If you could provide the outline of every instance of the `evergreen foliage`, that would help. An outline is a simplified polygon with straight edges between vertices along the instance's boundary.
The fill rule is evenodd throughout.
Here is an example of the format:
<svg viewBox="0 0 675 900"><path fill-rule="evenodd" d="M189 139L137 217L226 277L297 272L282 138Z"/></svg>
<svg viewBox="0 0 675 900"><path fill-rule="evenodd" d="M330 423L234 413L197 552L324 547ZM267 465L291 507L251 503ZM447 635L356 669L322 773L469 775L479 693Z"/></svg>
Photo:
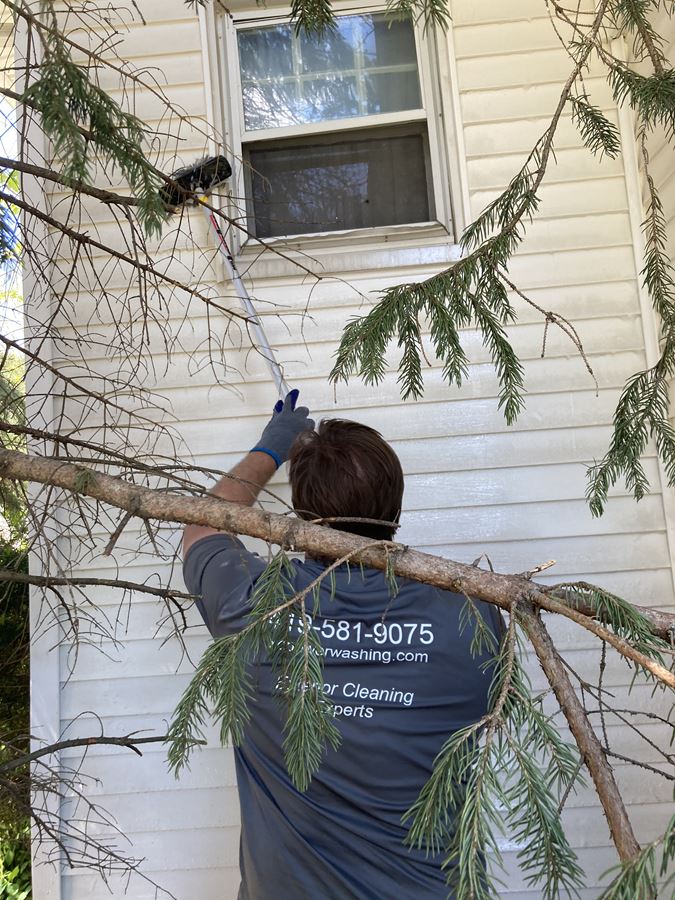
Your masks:
<svg viewBox="0 0 675 900"><path fill-rule="evenodd" d="M636 898L650 898L655 896L655 886L660 883L663 892L662 896L667 896L666 891L675 884L675 815L670 821L664 834L655 841L645 846L636 858L620 866L616 876L607 889L603 891L599 900L636 900ZM608 874L604 873L603 878Z"/></svg>
<svg viewBox="0 0 675 900"><path fill-rule="evenodd" d="M113 173L117 168L127 181L138 204L138 219L148 235L159 234L167 217L167 210L160 193L165 180L147 160L147 128L137 117L123 110L119 103L93 81L90 75L91 69L73 62L70 48L58 26L53 0L42 4L52 21L51 27L44 26L41 31L43 56L38 77L29 84L23 95L23 102L39 114L43 130L52 143L55 155L60 159L62 177L74 186L89 182L98 157Z"/></svg>
<svg viewBox="0 0 675 900"><path fill-rule="evenodd" d="M286 714L284 730L284 752L289 775L298 789L305 792L320 764L326 744L336 750L340 742L340 734L333 722L332 702L323 693L323 651L317 635L311 627L306 608L307 592L296 596L290 583L291 563L284 550L278 552L255 584L250 624L240 632L216 640L205 652L190 683L177 707L168 735L168 757L170 766L177 776L188 762L192 749L204 739L204 727L209 707L220 726L220 742L238 746L243 740L252 692L251 668L263 658L268 659L275 677L277 696ZM314 592L315 607L318 602L318 592Z"/></svg>
<svg viewBox="0 0 675 900"><path fill-rule="evenodd" d="M583 582L556 585L553 595L573 604L580 601L584 606L589 605L595 612L595 617L603 624L607 626L619 637L627 641L647 657L664 665L664 654L668 654L670 648L666 642L654 634L649 621L632 605L623 599L603 588ZM642 670L644 675L650 675Z"/></svg>
<svg viewBox="0 0 675 900"><path fill-rule="evenodd" d="M291 13L291 18L295 23L297 31L311 32L321 36L328 30L334 28L335 20L331 0L292 0Z"/></svg>
<svg viewBox="0 0 675 900"><path fill-rule="evenodd" d="M577 126L585 145L595 154L602 155L603 152L612 159L618 157L621 151L620 133L616 125L605 116L601 109L592 103L588 94L584 93L570 98L573 121Z"/></svg>
<svg viewBox="0 0 675 900"><path fill-rule="evenodd" d="M610 445L603 459L589 468L587 495L591 512L597 516L601 515L607 501L609 488L623 475L627 486L637 501L643 498L650 486L641 460L650 439L654 440L671 486L675 484L675 431L669 421L669 381L675 369L675 272L668 258L666 224L662 203L653 179L647 169L646 178L649 202L643 228L645 240L645 263L640 274L661 324L661 352L658 360L651 368L635 374L624 387L615 411ZM639 93L635 98L641 122L640 139L645 159L644 141L646 128L652 114L659 119L651 100L640 100ZM675 92L670 99L672 120L668 126L675 137ZM645 112L639 107L643 101L651 111ZM648 89L651 98L656 95Z"/></svg>
<svg viewBox="0 0 675 900"><path fill-rule="evenodd" d="M449 885L458 897L485 900L497 896L497 878L488 866L487 853L498 867L502 861L499 845L499 833L504 830L519 847L518 858L529 886L539 888L546 899L560 896L563 890L574 895L582 883L583 873L562 828L559 805L561 797L579 781L579 763L576 748L563 742L542 706L542 698L532 696L529 681L518 659L517 615L513 615L494 668L491 710L482 720L451 735L435 760L433 773L406 817L412 819L408 840L411 845L444 854Z"/></svg>
<svg viewBox="0 0 675 900"><path fill-rule="evenodd" d="M447 28L451 20L450 8L447 0L387 0L387 10L393 18L411 17L415 22L423 21L425 31L436 27L443 30Z"/></svg>
<svg viewBox="0 0 675 900"><path fill-rule="evenodd" d="M344 330L330 377L332 381L347 380L354 372L370 384L381 382L386 373L385 353L390 342L396 337L403 353L398 367L402 398L419 397L423 392L422 365L422 317L429 321L429 334L434 351L443 364L443 379L459 388L468 374L468 361L461 343L460 330L475 326L481 332L484 345L489 348L500 386L499 403L509 424L513 423L524 406L523 389L523 368L506 336L505 326L517 318L499 271L506 268L523 236L522 216L533 217L539 202L536 192L537 177L542 161L542 141L534 149L505 192L489 205L477 219L466 228L461 241L462 250L468 254L450 269L421 282L397 285L384 292L382 298L366 316L353 319Z"/></svg>
<svg viewBox="0 0 675 900"><path fill-rule="evenodd" d="M627 67L615 64L609 68L608 77L614 97L618 104L626 103L637 113L639 121L650 128L661 126L670 142L675 136L675 71L671 69L645 76Z"/></svg>

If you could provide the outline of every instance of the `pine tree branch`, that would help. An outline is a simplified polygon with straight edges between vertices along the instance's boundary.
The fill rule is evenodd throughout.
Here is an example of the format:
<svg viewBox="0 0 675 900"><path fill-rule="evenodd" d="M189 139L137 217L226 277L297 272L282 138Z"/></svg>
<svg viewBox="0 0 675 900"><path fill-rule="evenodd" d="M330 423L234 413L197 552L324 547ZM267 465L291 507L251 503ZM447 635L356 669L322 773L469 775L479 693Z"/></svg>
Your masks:
<svg viewBox="0 0 675 900"><path fill-rule="evenodd" d="M154 84L144 78L136 71L116 62L114 58L106 57L100 52L77 42L66 31L59 28L58 24L50 25L43 21L25 4L20 5L8 0L0 0L1 4L11 11L14 15L24 19L30 28L35 28L41 39L51 38L65 46L70 48L88 59L90 66L101 66L117 73L124 79L136 83L142 89L150 92L164 107L169 109L179 120L188 122L191 127L195 128L195 117L187 116L172 103L158 84ZM210 139L212 135L209 131L197 129L204 138ZM107 48L114 52L114 47ZM119 37L116 31L114 37Z"/></svg>
<svg viewBox="0 0 675 900"><path fill-rule="evenodd" d="M99 188L80 181L74 182L53 170L16 159L1 157L0 167L18 171L68 187L76 194L85 194L100 200L108 205L118 205L123 208L139 207L139 200L132 196L122 195L104 188ZM172 190L182 192L186 205L199 206L209 211L228 227L236 229L244 240L251 240L260 243L256 235L237 219L229 217L222 209L212 204L202 196L197 196L181 187L162 171L147 162L148 168ZM261 245L264 252L269 253L289 263L296 269L313 278L317 283L323 280L323 276L297 258L292 257L279 248L267 243ZM32 108L36 108L30 99L6 87L0 87L0 94L8 97L17 103ZM78 130L86 141L92 141L93 137L90 131L78 125ZM38 215L39 211L33 206L24 210L30 215ZM133 264L138 261L126 256L118 256L124 261ZM65 234L65 227L57 221L53 226ZM181 283L176 282L174 286L179 286L190 294L190 289ZM104 250L111 255L115 255L109 246L104 246ZM202 300L206 299L196 291L192 294ZM154 268L150 274L161 276ZM213 302L206 300L218 309L224 311Z"/></svg>
<svg viewBox="0 0 675 900"><path fill-rule="evenodd" d="M500 385L499 407L503 408L507 423L512 425L523 406L523 368L506 336L503 326L515 319L498 272L505 269L524 236L523 222L527 215L531 220L539 202L537 192L544 178L552 152L555 134L575 82L592 52L610 0L601 0L589 32L582 43L548 126L505 191L465 229L460 241L464 255L450 267L420 282L398 285L384 291L382 300L365 316L352 320L344 330L330 378L331 382L346 381L355 371L369 384L380 382L385 372L384 354L390 341L395 337L404 351L399 377L402 397L422 395L420 348L421 342L414 325L423 313L430 321L431 336L438 356L444 363L443 378L460 386L466 373L466 359L458 338L458 329L475 323L491 353Z"/></svg>
<svg viewBox="0 0 675 900"><path fill-rule="evenodd" d="M143 462L139 456L130 456L93 441L87 441L70 434L61 434L55 431L14 424L0 419L0 433L25 436L57 444L66 448L71 447L90 450L95 458L72 457L66 452L61 458L74 464L113 465L167 481L198 495L206 493L207 488L196 485L192 480L179 474L179 472L205 475L215 480L225 477L232 478L240 483L254 486L257 492L290 508L288 501L267 487L263 487L233 476L226 470L196 465L185 462L178 462L175 457L167 457L157 454L152 454L150 459L157 459L156 463ZM346 520L339 517L320 519L320 523ZM347 521L361 521L373 524L382 524L380 520L355 520L351 518ZM167 460L168 465L162 465L161 460Z"/></svg>
<svg viewBox="0 0 675 900"><path fill-rule="evenodd" d="M536 610L523 607L519 611L520 620L534 648L542 668L553 690L583 757L595 786L607 820L612 838L622 861L633 859L640 853L640 846L636 839L619 790L601 745L575 692L560 656Z"/></svg>
<svg viewBox="0 0 675 900"><path fill-rule="evenodd" d="M612 17L616 19L618 29L622 32L630 32L634 34L636 39L634 48L637 54L639 50L638 36L642 42L656 74L660 76L664 74L663 55L657 47L657 43L660 39L654 30L648 18L649 7L655 7L653 0L624 0L614 0L614 5L611 11Z"/></svg>
<svg viewBox="0 0 675 900"><path fill-rule="evenodd" d="M610 0L603 0L599 5L589 32L585 37L583 48L580 52L574 67L568 76L549 124L536 147L538 154L538 164L529 193L535 194L542 182L545 175L557 127L563 112L570 97L573 85L584 67L594 47L595 41L603 23ZM495 237L491 238L488 244L492 244L514 231L528 210L528 204L524 200L521 205L501 228ZM482 245L471 254L456 263L454 268L461 268L483 253L486 245ZM524 171L535 154L533 149L520 172Z"/></svg>
<svg viewBox="0 0 675 900"><path fill-rule="evenodd" d="M90 196L104 203L125 206L137 206L138 202L134 197L128 196L81 182L74 183L59 173L51 169L26 162L22 160L0 156L0 169L13 170L61 185L76 193Z"/></svg>
<svg viewBox="0 0 675 900"><path fill-rule="evenodd" d="M180 290L190 297L194 297L200 300L208 307L212 307L233 319L237 319L248 325L250 320L249 316L242 312L222 306L207 296L203 292L188 285L155 268L151 263L143 262L117 250L109 245L96 240L85 233L79 232L19 197L0 191L0 201L14 204L27 213L55 229L77 244L86 247L90 247L127 264L144 275L149 275L160 282Z"/></svg>
<svg viewBox="0 0 675 900"><path fill-rule="evenodd" d="M524 592L537 606L566 616L613 645L623 655L628 655L642 667L658 672L658 667L650 668L653 661L626 647L626 643L593 621L595 609L589 605L586 614L581 613L579 601L569 605L548 595L545 588L519 575L505 575L487 571L398 545L395 550L370 547L368 539L251 507L246 507L214 497L192 497L173 492L143 487L83 466L10 450L1 450L0 455L0 477L52 485L73 493L89 497L128 511L136 508L138 517L176 523L206 525L228 533L248 535L293 550L303 550L313 555L334 558L351 554L356 561L385 571L390 568L395 575L438 586L447 590L485 600L507 610ZM635 607L653 626L655 634L665 640L675 629L675 616L664 613L654 615L652 610ZM673 675L665 670L666 683L671 683Z"/></svg>
<svg viewBox="0 0 675 900"><path fill-rule="evenodd" d="M78 588L89 587L107 587L149 594L164 599L174 601L182 600L193 601L194 595L167 587L153 587L146 584L116 579L67 577L63 576L34 575L7 569L0 569L0 583L18 583L47 588L61 586Z"/></svg>
<svg viewBox="0 0 675 900"><path fill-rule="evenodd" d="M0 764L0 773L5 774L44 757L60 752L61 750L79 747L88 747L98 745L109 745L125 747L134 751L137 755L142 756L136 745L141 744L166 742L167 735L139 737L134 732L127 735L116 737L103 735L69 739L56 742L29 753L24 754L19 757Z"/></svg>
<svg viewBox="0 0 675 900"><path fill-rule="evenodd" d="M16 170L53 183L59 184L72 190L74 194L84 194L100 200L107 205L118 205L123 208L140 206L137 198L87 184L81 181L74 182L56 171L17 159L0 157L0 169ZM182 192L186 205L202 207L212 213L226 226L236 229L242 236L243 240L252 240L260 243L255 234L235 218L228 217L223 209L213 205L202 196L197 196L179 185L163 172L147 163L151 170L172 190ZM319 282L323 280L323 276L299 260L288 255L281 249L269 244L262 244L264 252L269 252L291 264L297 269ZM32 107L29 99L9 89L0 86L0 95L4 95L18 103ZM91 133L80 126L80 132L85 139L91 140ZM24 210L33 216L39 212L34 206ZM57 222L54 226L63 232L64 226ZM115 255L107 245L103 248L111 255ZM133 263L130 257L118 257L125 261ZM189 288L181 283L181 287L189 293ZM162 275L153 270L152 274Z"/></svg>
<svg viewBox="0 0 675 900"><path fill-rule="evenodd" d="M579 625L592 633L599 639L609 644L622 655L648 671L665 684L675 689L675 674L659 663L647 657L626 640L610 632L591 617L571 609L564 603L547 595L540 590L530 596L538 607L549 612L558 613L574 621Z"/></svg>
<svg viewBox="0 0 675 900"><path fill-rule="evenodd" d="M639 607L641 615L649 619L654 634L671 643L675 642L675 615L659 610L653 606L647 607ZM560 600L571 609L575 609L586 616L593 616L596 609L581 596L566 592L564 597L557 596L559 591L564 590L571 585L565 583L549 585L541 589L553 597ZM583 581L579 581L574 583L576 588L586 593L591 593L598 590L597 586Z"/></svg>

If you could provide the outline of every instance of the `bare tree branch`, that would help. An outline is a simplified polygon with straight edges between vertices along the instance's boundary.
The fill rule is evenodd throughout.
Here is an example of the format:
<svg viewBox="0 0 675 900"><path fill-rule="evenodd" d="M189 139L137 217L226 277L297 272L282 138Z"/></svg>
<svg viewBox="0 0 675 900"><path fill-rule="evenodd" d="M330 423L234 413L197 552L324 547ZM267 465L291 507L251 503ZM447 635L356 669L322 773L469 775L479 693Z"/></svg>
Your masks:
<svg viewBox="0 0 675 900"><path fill-rule="evenodd" d="M541 608L564 615L613 646L618 652L640 665L666 685L675 687L675 674L642 653L585 615L546 594L526 578L516 575L502 575L416 551L402 545L395 550L364 547L366 539L253 508L243 506L212 497L187 497L171 492L162 492L132 484L88 468L43 457L29 456L18 451L0 451L0 476L53 485L136 513L141 518L189 524L207 525L230 533L250 535L290 549L302 550L320 556L337 557L353 552L355 560L380 569L391 567L395 574L482 599L508 610L516 599L525 593L531 601Z"/></svg>
<svg viewBox="0 0 675 900"><path fill-rule="evenodd" d="M523 606L518 611L527 634L532 643L542 668L553 690L581 752L585 763L593 780L605 814L615 846L622 860L632 859L640 850L616 782L601 745L573 688L559 654L537 612Z"/></svg>
<svg viewBox="0 0 675 900"><path fill-rule="evenodd" d="M57 753L65 749L98 745L110 745L123 747L133 750L137 755L142 756L136 745L141 744L166 742L167 735L139 737L135 732L124 736L107 736L103 735L69 739L53 743L30 753L24 754L19 757L0 764L0 773L5 774L43 757Z"/></svg>
<svg viewBox="0 0 675 900"><path fill-rule="evenodd" d="M118 579L86 578L33 575L5 569L0 569L0 582L9 582L27 584L47 588L54 586L91 587L107 587L149 594L163 599L176 600L194 600L193 594L169 588L155 587L146 584Z"/></svg>

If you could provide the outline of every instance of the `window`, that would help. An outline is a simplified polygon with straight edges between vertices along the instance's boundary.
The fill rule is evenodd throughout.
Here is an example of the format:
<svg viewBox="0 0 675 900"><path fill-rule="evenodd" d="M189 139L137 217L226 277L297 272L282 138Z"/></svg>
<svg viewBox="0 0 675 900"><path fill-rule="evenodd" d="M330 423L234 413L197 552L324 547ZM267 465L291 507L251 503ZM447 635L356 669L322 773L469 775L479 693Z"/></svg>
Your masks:
<svg viewBox="0 0 675 900"><path fill-rule="evenodd" d="M337 27L320 38L297 33L287 19L256 16L237 20L232 32L233 84L238 116L238 136L245 165L242 187L245 191L249 231L262 238L423 223L448 218L441 216L433 185L439 182L439 143L431 101L434 94L426 38L417 32L410 19L393 20L382 11L345 12L337 17Z"/></svg>

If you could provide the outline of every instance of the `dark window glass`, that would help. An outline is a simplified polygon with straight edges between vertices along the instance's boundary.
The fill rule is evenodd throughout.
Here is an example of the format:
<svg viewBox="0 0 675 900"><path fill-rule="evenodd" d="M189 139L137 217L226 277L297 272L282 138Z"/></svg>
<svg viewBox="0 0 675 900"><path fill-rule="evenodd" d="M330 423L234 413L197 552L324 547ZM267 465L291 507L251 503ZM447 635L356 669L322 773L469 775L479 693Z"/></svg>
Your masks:
<svg viewBox="0 0 675 900"><path fill-rule="evenodd" d="M300 144L297 139L250 147L248 157L251 168L251 191L254 228L257 237L267 237L411 223L429 221L433 212L430 208L427 178L426 125L420 125L414 131L411 125L397 131L389 129L304 139Z"/></svg>

